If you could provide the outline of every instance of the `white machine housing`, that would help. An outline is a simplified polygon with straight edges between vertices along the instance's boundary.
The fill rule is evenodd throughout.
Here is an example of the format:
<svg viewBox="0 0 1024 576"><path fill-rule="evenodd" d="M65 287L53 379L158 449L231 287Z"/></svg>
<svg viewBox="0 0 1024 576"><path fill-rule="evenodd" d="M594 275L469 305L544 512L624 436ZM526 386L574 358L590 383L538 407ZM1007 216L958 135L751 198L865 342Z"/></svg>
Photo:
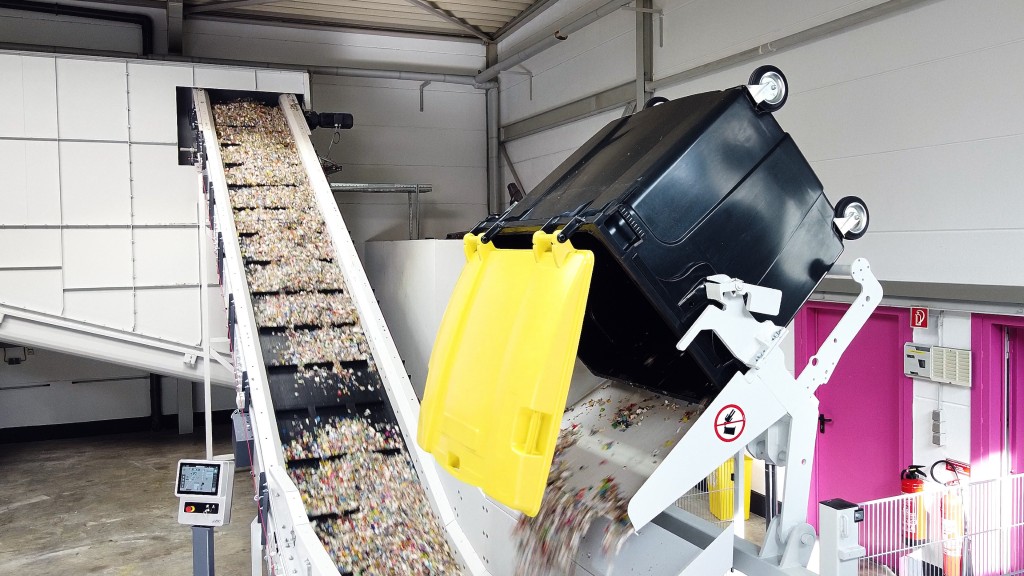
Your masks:
<svg viewBox="0 0 1024 576"><path fill-rule="evenodd" d="M200 460L184 459L178 461L174 494L179 498L178 513L178 522L185 525L214 527L227 525L230 521L235 462L228 460Z"/></svg>

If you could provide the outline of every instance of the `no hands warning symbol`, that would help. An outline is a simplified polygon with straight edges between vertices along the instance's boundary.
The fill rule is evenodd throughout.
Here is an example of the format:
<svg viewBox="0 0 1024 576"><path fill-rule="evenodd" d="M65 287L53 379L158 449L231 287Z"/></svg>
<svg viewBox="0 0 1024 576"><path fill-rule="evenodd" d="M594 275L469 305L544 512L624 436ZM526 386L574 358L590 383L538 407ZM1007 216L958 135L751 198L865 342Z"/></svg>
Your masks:
<svg viewBox="0 0 1024 576"><path fill-rule="evenodd" d="M715 432L719 439L725 442L732 442L740 437L745 428L745 415L741 407L733 403L722 408L717 414L715 420Z"/></svg>

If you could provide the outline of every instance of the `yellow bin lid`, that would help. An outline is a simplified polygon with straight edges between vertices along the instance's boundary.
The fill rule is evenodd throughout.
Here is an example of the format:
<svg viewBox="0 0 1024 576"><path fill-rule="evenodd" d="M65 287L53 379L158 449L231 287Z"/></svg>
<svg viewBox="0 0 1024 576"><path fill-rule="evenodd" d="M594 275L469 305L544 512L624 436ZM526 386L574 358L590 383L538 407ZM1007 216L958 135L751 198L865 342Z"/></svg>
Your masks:
<svg viewBox="0 0 1024 576"><path fill-rule="evenodd" d="M432 351L417 433L417 442L456 478L479 488L501 503L532 516L538 512L549 472L577 352L594 264L593 253L556 240L556 233L535 232L532 249L498 249L491 243L481 243L479 235L467 234L464 239L467 262L446 309Z"/></svg>

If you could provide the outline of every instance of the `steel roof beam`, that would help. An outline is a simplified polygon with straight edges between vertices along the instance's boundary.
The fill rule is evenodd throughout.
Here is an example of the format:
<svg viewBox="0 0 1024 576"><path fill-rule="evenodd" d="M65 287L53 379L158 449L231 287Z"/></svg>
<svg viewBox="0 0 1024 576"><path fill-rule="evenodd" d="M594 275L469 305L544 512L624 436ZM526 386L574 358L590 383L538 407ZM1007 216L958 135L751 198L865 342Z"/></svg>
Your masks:
<svg viewBox="0 0 1024 576"><path fill-rule="evenodd" d="M272 3L280 0L222 0L224 1L210 2L191 6L185 10L185 14L189 15L222 10L230 8L236 8L262 5Z"/></svg>
<svg viewBox="0 0 1024 576"><path fill-rule="evenodd" d="M455 15L451 12L440 7L436 3L425 0L405 0L408 2L444 20L465 30L480 39L486 43L492 43L493 39L477 27L470 24L463 19Z"/></svg>
<svg viewBox="0 0 1024 576"><path fill-rule="evenodd" d="M495 42L501 42L516 31L540 15L549 8L553 6L557 0L539 0L524 10L519 14L494 33Z"/></svg>

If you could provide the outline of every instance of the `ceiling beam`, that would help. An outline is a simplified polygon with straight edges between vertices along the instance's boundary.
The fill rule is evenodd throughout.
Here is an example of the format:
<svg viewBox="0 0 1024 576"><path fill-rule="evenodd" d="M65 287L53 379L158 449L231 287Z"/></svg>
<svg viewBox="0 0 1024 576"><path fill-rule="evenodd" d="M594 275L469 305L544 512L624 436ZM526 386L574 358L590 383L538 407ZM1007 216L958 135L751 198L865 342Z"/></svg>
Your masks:
<svg viewBox="0 0 1024 576"><path fill-rule="evenodd" d="M280 0L220 0L222 1L210 2L191 6L185 9L185 15L191 15L207 12L218 11L226 9L261 5L271 3Z"/></svg>
<svg viewBox="0 0 1024 576"><path fill-rule="evenodd" d="M436 3L426 0L405 0L408 2L442 19L467 31L481 40L486 43L491 43L493 39L477 27L472 25L450 12L439 7Z"/></svg>
<svg viewBox="0 0 1024 576"><path fill-rule="evenodd" d="M368 8L350 0L345 0L341 3L326 4L308 0L279 0L271 6L266 6L260 9L280 9L290 13L303 14L342 15L347 18L354 19L358 17L393 24L399 24L405 20L416 21L425 25L446 29L453 29L461 34L467 34L462 28L439 19L434 15L401 0L401 4L390 4L385 7L374 7ZM500 22L465 17L466 21L485 32L498 27Z"/></svg>
<svg viewBox="0 0 1024 576"><path fill-rule="evenodd" d="M350 0L332 1L328 5L321 0L282 0L282 6L298 6L321 10L331 10L336 12L345 13L360 11L365 14L375 13L385 17L393 13L412 14L433 20L438 19L434 14L426 12L419 7L410 4L403 0L398 4L385 4L378 2L359 0ZM485 31L485 26L497 28L503 25L510 18L516 13L509 14L489 13L475 11L471 9L449 8L449 10L457 11L461 18L467 22ZM445 6L451 6L451 2L446 2Z"/></svg>
<svg viewBox="0 0 1024 576"><path fill-rule="evenodd" d="M477 43L481 41L460 29L450 31L432 27L387 25L366 21L318 16L300 16L284 11L271 11L276 6L267 6L262 9L258 7L254 10L245 9L235 10L213 11L195 15L195 19L250 23L280 27L298 27L314 29L336 30L341 29L349 32L404 37Z"/></svg>
<svg viewBox="0 0 1024 576"><path fill-rule="evenodd" d="M528 7L493 34L495 42L500 42L555 4L556 0L539 0Z"/></svg>

